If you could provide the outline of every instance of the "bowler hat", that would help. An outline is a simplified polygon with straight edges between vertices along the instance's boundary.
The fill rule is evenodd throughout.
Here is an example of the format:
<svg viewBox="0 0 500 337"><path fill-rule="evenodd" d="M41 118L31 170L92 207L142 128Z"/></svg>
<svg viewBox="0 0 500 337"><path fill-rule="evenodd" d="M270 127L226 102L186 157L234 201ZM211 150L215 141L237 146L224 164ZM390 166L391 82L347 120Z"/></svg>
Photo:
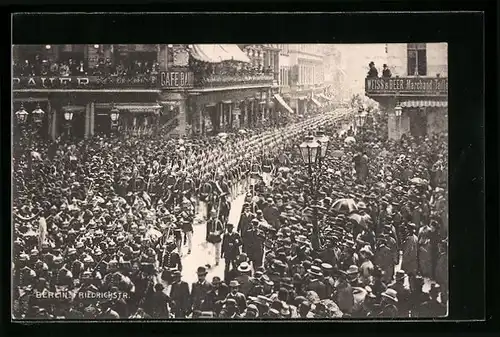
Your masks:
<svg viewBox="0 0 500 337"><path fill-rule="evenodd" d="M201 267L198 267L197 271L197 275L207 275L208 273L206 269L207 268L203 266L199 266Z"/></svg>

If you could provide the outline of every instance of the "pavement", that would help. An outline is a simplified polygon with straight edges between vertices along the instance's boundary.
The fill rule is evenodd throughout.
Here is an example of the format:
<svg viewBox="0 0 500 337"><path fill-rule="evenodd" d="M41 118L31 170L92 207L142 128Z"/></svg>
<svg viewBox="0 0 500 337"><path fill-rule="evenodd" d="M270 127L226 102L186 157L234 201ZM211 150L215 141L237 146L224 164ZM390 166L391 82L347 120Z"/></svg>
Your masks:
<svg viewBox="0 0 500 337"><path fill-rule="evenodd" d="M197 281L197 277L196 272L198 267L209 264L211 267L208 271L207 280L211 281L214 276L224 277L224 259L221 258L218 266L215 266L215 255L213 246L209 244L205 241L206 235L206 222L202 221L194 225L193 242L193 248L191 254L187 254L187 247L183 247L184 254L182 258L183 270L183 280L191 284ZM231 208L229 216L229 222L234 224L236 229L239 220L245 197L245 194L239 194L231 203Z"/></svg>

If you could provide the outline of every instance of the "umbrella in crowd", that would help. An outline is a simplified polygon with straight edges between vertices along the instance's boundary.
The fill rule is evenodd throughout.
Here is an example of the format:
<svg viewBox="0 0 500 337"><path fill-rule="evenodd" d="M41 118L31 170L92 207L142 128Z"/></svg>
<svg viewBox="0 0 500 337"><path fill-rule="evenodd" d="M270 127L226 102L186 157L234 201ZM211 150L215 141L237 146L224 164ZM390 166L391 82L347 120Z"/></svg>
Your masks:
<svg viewBox="0 0 500 337"><path fill-rule="evenodd" d="M342 198L344 199L339 199L334 202L332 206L332 208L338 212L345 212L349 213L357 210L359 208L358 207L354 199L350 199Z"/></svg>
<svg viewBox="0 0 500 337"><path fill-rule="evenodd" d="M349 136L345 138L344 141L347 145L348 144L356 143L356 139L354 137L350 136Z"/></svg>
<svg viewBox="0 0 500 337"><path fill-rule="evenodd" d="M201 139L168 139L161 135L145 135L124 140L95 138L77 142L69 151L64 143L48 144L41 140L38 148L42 159L27 167L26 143L20 144L20 151L14 155L14 264L13 277L15 318L57 318L111 319L124 318L207 318L242 319L263 318L434 317L446 314L447 292L447 265L446 138L439 135L423 140L408 138L399 143L382 138L360 139L343 151L342 160L337 159L332 146L323 163L325 168L318 177L309 177L295 145L311 131L321 128L328 134L336 134L338 121L351 116L325 113L277 128L234 134ZM210 264L200 263L196 273L199 281L189 285L184 281L186 257L191 253L195 217L206 227ZM376 145L389 153L383 161L370 156L365 164L370 174L364 175L352 171L352 160L362 149L369 153ZM239 222L234 224L227 222L231 201L242 193L246 196ZM35 294L52 289L66 289L75 295L56 304ZM105 300L76 295L90 292L125 293L127 298ZM225 271L219 275L206 276L222 257ZM430 187L425 189L410 181L415 177L427 180ZM54 148L54 156L48 156L50 146ZM373 132L366 137L376 137L379 133ZM282 164L285 153L287 164Z"/></svg>

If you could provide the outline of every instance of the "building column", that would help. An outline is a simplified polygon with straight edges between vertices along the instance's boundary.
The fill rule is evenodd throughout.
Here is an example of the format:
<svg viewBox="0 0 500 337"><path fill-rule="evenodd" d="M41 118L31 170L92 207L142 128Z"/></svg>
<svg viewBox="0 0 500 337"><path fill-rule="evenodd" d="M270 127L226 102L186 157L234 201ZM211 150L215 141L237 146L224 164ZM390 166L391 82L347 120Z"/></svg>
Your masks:
<svg viewBox="0 0 500 337"><path fill-rule="evenodd" d="M186 100L180 100L182 101L178 101L179 110L178 121L179 121L178 128L178 133L181 137L182 136L186 135L187 119L186 121Z"/></svg>
<svg viewBox="0 0 500 337"><path fill-rule="evenodd" d="M204 135L205 132L204 127L205 109L205 108L198 104L194 104L193 107L194 109L194 113L199 116L199 134Z"/></svg>
<svg viewBox="0 0 500 337"><path fill-rule="evenodd" d="M57 137L57 123L58 111L54 110L52 110L53 114L52 118L52 122L49 128L50 129L50 133L51 139L55 141Z"/></svg>
<svg viewBox="0 0 500 337"><path fill-rule="evenodd" d="M241 116L242 120L240 119L242 124L241 124L244 128L246 125L247 116L246 118L247 109L247 104L246 100L244 100L242 106Z"/></svg>
<svg viewBox="0 0 500 337"><path fill-rule="evenodd" d="M50 117L49 122L47 133L47 134L50 138L51 134L51 130L52 120L54 118L51 106L50 100L48 100L47 103L47 116L49 116Z"/></svg>
<svg viewBox="0 0 500 337"><path fill-rule="evenodd" d="M90 122L91 116L90 118L91 113L90 111L91 109L90 104L92 103L88 103L86 104L85 115L85 126L84 137L87 138L89 137L90 133L90 128L91 120Z"/></svg>
<svg viewBox="0 0 500 337"><path fill-rule="evenodd" d="M158 50L158 62L160 67L160 71L166 71L168 67L168 45L166 44L160 44Z"/></svg>
<svg viewBox="0 0 500 337"><path fill-rule="evenodd" d="M251 107L249 117L249 126L252 127L254 126L255 116L255 99L251 101Z"/></svg>
<svg viewBox="0 0 500 337"><path fill-rule="evenodd" d="M240 116L241 112L239 108L239 105L237 105L233 111L234 124L236 129L240 129Z"/></svg>
<svg viewBox="0 0 500 337"><path fill-rule="evenodd" d="M228 110L229 124L229 128L230 130L233 129L233 119L234 121L233 112L232 106L233 108L232 102L230 105L229 103Z"/></svg>
<svg viewBox="0 0 500 337"><path fill-rule="evenodd" d="M89 129L89 133L90 137L93 137L95 133L95 104L92 100L90 103L90 114Z"/></svg>

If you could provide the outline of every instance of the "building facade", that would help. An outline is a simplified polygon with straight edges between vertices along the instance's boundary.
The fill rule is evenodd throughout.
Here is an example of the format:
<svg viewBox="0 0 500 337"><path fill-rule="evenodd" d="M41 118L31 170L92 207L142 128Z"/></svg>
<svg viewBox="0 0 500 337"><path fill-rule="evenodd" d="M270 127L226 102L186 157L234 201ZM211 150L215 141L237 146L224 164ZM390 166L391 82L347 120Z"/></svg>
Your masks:
<svg viewBox="0 0 500 337"><path fill-rule="evenodd" d="M390 78L382 77L382 69L379 68L379 78L365 78L365 92L367 96L377 101L381 110L387 114L388 120L389 139L399 139L404 134L420 137L424 137L432 133L447 132L448 108L447 43L410 43L406 44L386 44L387 62L388 66L392 73Z"/></svg>
<svg viewBox="0 0 500 337"><path fill-rule="evenodd" d="M325 50L324 45L318 44L284 44L280 45L280 82L280 92L286 102L294 112L300 115L305 115L313 109L318 107L319 103L313 96L324 92L328 85L325 80L324 60Z"/></svg>
<svg viewBox="0 0 500 337"><path fill-rule="evenodd" d="M273 94L277 94L279 75L279 50L277 45L181 45L166 44L146 45L95 45L13 45L13 111L42 111L42 122L38 124L42 133L53 139L61 135L70 135L74 137L90 137L97 133L108 133L112 131L137 133L158 131L161 126L161 131L180 135L199 133L226 131L234 128L255 126L274 115Z"/></svg>

